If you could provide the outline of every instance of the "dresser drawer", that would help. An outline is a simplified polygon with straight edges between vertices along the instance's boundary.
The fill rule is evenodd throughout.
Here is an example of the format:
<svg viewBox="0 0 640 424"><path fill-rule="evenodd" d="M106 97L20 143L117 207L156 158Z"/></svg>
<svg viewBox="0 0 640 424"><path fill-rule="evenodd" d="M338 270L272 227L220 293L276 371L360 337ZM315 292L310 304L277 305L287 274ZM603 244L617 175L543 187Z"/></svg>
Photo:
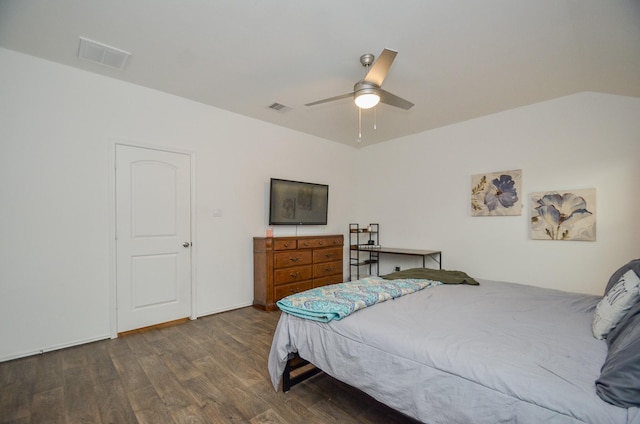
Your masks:
<svg viewBox="0 0 640 424"><path fill-rule="evenodd" d="M274 285L278 285L309 280L312 278L313 267L310 265L305 266L301 266L288 268L277 269L274 273L275 277Z"/></svg>
<svg viewBox="0 0 640 424"><path fill-rule="evenodd" d="M336 274L330 276L319 278L314 278L313 283L313 288L315 288L333 284L338 284L343 282L342 279L342 274Z"/></svg>
<svg viewBox="0 0 640 424"><path fill-rule="evenodd" d="M314 248L333 247L342 246L343 242L341 237L324 237L322 238L300 239L298 241L298 248Z"/></svg>
<svg viewBox="0 0 640 424"><path fill-rule="evenodd" d="M314 278L318 278L336 274L342 274L342 261L327 262L313 265L313 272Z"/></svg>
<svg viewBox="0 0 640 424"><path fill-rule="evenodd" d="M327 247L328 246L334 247L338 247L342 248L343 244L343 238L341 237L327 237L329 238L325 238Z"/></svg>
<svg viewBox="0 0 640 424"><path fill-rule="evenodd" d="M297 249L297 240L295 239L274 239L274 247L273 245L274 250L284 250Z"/></svg>
<svg viewBox="0 0 640 424"><path fill-rule="evenodd" d="M305 281L303 282L294 283L277 286L275 288L275 301L279 300L287 296L304 291L311 289L313 286L312 281Z"/></svg>
<svg viewBox="0 0 640 424"><path fill-rule="evenodd" d="M312 250L294 250L292 251L288 251L276 253L274 255L274 264L275 268L281 268L294 266L312 264Z"/></svg>
<svg viewBox="0 0 640 424"><path fill-rule="evenodd" d="M343 251L342 246L338 248L317 249L313 251L313 262L316 263L326 262L333 261L342 260Z"/></svg>

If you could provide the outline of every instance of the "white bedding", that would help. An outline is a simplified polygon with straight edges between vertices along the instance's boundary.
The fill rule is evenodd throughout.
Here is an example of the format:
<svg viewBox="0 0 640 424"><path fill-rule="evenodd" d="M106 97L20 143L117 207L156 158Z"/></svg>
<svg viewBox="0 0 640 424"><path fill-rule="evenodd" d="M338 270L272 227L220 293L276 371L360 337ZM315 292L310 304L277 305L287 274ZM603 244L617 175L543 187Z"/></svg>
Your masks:
<svg viewBox="0 0 640 424"><path fill-rule="evenodd" d="M432 424L475 423L545 423L640 424L640 408L620 408L602 401L595 392L595 383L607 353L606 342L593 338L591 331L593 310L600 297L558 291L515 284L480 280L480 286L454 285L438 286L364 309L342 320L323 323L299 318L283 313L275 333L269 360L269 369L274 388L278 389L288 353L296 352L330 375L365 392L389 406L421 421Z"/></svg>

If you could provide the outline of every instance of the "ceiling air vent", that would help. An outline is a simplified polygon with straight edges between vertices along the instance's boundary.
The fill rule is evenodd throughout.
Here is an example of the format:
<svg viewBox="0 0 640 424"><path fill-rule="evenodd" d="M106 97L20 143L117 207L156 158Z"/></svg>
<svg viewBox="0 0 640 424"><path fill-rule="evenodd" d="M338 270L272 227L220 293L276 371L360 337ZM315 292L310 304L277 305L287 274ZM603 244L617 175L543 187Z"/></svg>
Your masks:
<svg viewBox="0 0 640 424"><path fill-rule="evenodd" d="M275 102L268 106L269 108L277 111L281 111L283 112L290 109L288 106Z"/></svg>
<svg viewBox="0 0 640 424"><path fill-rule="evenodd" d="M81 59L119 70L123 70L131 53L91 40L81 37L78 55Z"/></svg>

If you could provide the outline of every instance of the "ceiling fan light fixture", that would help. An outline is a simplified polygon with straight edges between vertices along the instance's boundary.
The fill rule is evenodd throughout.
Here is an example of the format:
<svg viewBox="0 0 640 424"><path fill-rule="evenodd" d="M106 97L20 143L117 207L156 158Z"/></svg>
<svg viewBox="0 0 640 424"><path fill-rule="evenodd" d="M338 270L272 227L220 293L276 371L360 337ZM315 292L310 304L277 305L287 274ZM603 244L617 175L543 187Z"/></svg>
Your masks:
<svg viewBox="0 0 640 424"><path fill-rule="evenodd" d="M379 87L371 82L364 81L360 81L354 85L354 100L356 105L361 109L368 109L373 107L377 105L380 100Z"/></svg>
<svg viewBox="0 0 640 424"><path fill-rule="evenodd" d="M357 93L355 97L355 103L359 108L364 109L368 109L373 107L377 105L380 100L380 96L373 90L370 92L363 92L365 91L369 91L369 89L364 89L362 93Z"/></svg>

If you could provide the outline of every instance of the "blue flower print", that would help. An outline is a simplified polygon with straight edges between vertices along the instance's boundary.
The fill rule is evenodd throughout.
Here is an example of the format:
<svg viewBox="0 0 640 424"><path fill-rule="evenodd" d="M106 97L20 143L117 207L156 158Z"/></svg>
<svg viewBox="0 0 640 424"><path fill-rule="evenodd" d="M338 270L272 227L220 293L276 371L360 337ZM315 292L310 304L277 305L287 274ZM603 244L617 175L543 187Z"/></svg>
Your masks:
<svg viewBox="0 0 640 424"><path fill-rule="evenodd" d="M500 205L505 208L511 208L518 200L517 193L515 187L515 182L511 176L502 174L499 179L494 179L491 186L489 186L485 195L484 202L489 211L493 211Z"/></svg>
<svg viewBox="0 0 640 424"><path fill-rule="evenodd" d="M592 212L588 211L586 202L583 197L570 193L566 193L562 195L556 193L545 195L536 202L540 205L535 208L539 216L532 218L534 223L538 222L544 225L546 234L553 240L562 240L568 238L570 229L576 221L592 215Z"/></svg>

